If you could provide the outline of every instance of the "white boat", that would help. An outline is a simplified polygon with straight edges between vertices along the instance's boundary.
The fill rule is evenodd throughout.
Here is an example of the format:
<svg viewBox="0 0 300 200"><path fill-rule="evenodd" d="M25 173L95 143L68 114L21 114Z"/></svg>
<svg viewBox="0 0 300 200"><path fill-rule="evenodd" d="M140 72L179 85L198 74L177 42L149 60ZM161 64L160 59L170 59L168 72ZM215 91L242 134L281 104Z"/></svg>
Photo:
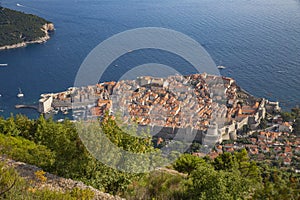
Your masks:
<svg viewBox="0 0 300 200"><path fill-rule="evenodd" d="M67 115L68 113L68 111L63 112L64 115Z"/></svg>
<svg viewBox="0 0 300 200"><path fill-rule="evenodd" d="M58 114L59 110L60 109L54 109L53 112L54 114Z"/></svg>
<svg viewBox="0 0 300 200"><path fill-rule="evenodd" d="M17 95L18 98L20 98L24 97L24 95L19 87L19 93Z"/></svg>
<svg viewBox="0 0 300 200"><path fill-rule="evenodd" d="M0 64L0 67L5 67L9 65L5 63L4 63L2 64Z"/></svg>
<svg viewBox="0 0 300 200"><path fill-rule="evenodd" d="M68 108L61 107L61 110L63 114L68 114Z"/></svg>
<svg viewBox="0 0 300 200"><path fill-rule="evenodd" d="M227 67L223 66L219 65L221 66L217 66L218 69L225 69Z"/></svg>

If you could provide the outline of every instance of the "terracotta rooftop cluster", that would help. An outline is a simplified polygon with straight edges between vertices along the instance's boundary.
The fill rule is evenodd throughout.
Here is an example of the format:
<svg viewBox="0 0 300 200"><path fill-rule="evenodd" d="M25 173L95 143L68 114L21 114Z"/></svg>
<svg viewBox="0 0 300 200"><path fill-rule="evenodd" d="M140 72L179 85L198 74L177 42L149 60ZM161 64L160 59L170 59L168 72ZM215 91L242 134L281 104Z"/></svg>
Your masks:
<svg viewBox="0 0 300 200"><path fill-rule="evenodd" d="M247 142L238 142L227 144L221 145L217 145L214 152L220 154L224 152L229 152L231 153L237 150L245 148L248 151L249 155L257 156L258 160L276 160L284 166L291 165L293 160L299 164L300 158L300 137L290 133L286 132L261 131L260 131L256 136L251 136L247 138Z"/></svg>
<svg viewBox="0 0 300 200"><path fill-rule="evenodd" d="M211 76L204 74L195 74L188 76L171 76L165 79L149 77L139 77L133 81L120 81L114 86L112 97L113 101L118 103L113 105L114 110L121 112L124 120L129 121L135 120L142 125L155 125L173 127L192 127L201 130L206 129L211 119L217 117L222 118L226 118L227 114L226 102L228 93L234 99L233 87L234 80L216 76Z"/></svg>
<svg viewBox="0 0 300 200"><path fill-rule="evenodd" d="M139 77L135 80L123 80L116 82L106 82L90 86L77 88L73 87L64 92L58 93L53 95L53 102L56 107L68 106L76 109L85 106L88 108L88 115L95 117L103 115L106 111L113 112L120 112L124 122L136 121L141 125L155 125L171 127L192 127L201 130L206 129L212 119L217 119L230 120L231 112L236 111L236 86L233 79L219 76L209 75L205 74L196 74L185 76L176 75L165 78L158 78L147 76Z"/></svg>

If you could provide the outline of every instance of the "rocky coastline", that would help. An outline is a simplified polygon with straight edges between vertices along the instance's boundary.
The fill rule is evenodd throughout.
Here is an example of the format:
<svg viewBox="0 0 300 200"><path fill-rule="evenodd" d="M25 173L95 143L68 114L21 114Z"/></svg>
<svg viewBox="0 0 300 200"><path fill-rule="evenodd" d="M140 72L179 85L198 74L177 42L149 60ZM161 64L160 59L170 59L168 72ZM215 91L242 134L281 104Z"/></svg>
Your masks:
<svg viewBox="0 0 300 200"><path fill-rule="evenodd" d="M50 39L49 32L53 32L55 30L54 25L53 23L45 23L41 28L41 29L45 34L45 36L43 37L37 38L36 40L23 42L11 45L7 45L3 46L0 47L0 50L5 50L12 49L16 48L25 47L29 44L40 44L45 42Z"/></svg>

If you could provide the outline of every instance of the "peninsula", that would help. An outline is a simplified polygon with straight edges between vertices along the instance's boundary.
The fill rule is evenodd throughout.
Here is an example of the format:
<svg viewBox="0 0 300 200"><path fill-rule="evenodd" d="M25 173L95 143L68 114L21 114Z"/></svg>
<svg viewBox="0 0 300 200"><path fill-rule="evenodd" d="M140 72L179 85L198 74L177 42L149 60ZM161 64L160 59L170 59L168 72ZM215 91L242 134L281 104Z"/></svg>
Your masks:
<svg viewBox="0 0 300 200"><path fill-rule="evenodd" d="M24 47L28 44L37 43L42 43L46 42L49 38L49 32L54 30L54 24L46 20L35 15L30 14L26 14L22 12L16 11L6 8L0 6L0 50L3 50L15 48Z"/></svg>
<svg viewBox="0 0 300 200"><path fill-rule="evenodd" d="M278 110L280 109L277 102L270 102L264 99L254 97L248 94L239 87L232 78L203 74L195 74L184 76L172 76L164 78L158 78L147 76L143 77L139 77L135 80L130 80L115 82L108 82L77 88L73 87L64 92L46 94L42 94L38 107L39 112L44 113L61 111L65 113L72 108L74 120L85 119L93 119L103 117L107 112L111 114L121 112L121 117L125 123L129 124L135 120L139 125L163 128L163 133L158 136L165 139L173 136L174 130L179 129L186 130L193 129L192 134L196 134L196 140L211 144L222 140L236 137L235 133L246 125L253 130L257 128L261 122L266 116L266 111L271 109ZM205 131L212 132L211 136L202 137Z"/></svg>

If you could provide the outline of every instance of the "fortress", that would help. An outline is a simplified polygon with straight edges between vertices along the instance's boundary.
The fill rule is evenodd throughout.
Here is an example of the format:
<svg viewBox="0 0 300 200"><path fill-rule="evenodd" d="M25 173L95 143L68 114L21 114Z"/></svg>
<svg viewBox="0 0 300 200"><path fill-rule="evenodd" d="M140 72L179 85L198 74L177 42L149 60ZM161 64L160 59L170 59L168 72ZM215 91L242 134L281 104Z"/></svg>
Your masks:
<svg viewBox="0 0 300 200"><path fill-rule="evenodd" d="M89 86L77 88L73 87L64 92L53 94L42 94L39 103L39 111L42 113L64 111L72 108L74 120L90 120L103 117L107 112L111 115L118 115L125 124L136 123L141 127L150 127L150 132L155 133L155 137L159 137L169 139L175 138L180 140L184 137L199 141L207 145L222 141L224 139L234 139L238 131L246 126L254 130L260 123L261 119L265 118L266 113L266 109L279 109L278 104L261 99L256 98L248 94L239 88L233 79L225 77L203 74L194 74L186 76L172 76L165 78L158 78L147 76L143 77L139 77L135 80L130 80L115 82L106 82Z"/></svg>

